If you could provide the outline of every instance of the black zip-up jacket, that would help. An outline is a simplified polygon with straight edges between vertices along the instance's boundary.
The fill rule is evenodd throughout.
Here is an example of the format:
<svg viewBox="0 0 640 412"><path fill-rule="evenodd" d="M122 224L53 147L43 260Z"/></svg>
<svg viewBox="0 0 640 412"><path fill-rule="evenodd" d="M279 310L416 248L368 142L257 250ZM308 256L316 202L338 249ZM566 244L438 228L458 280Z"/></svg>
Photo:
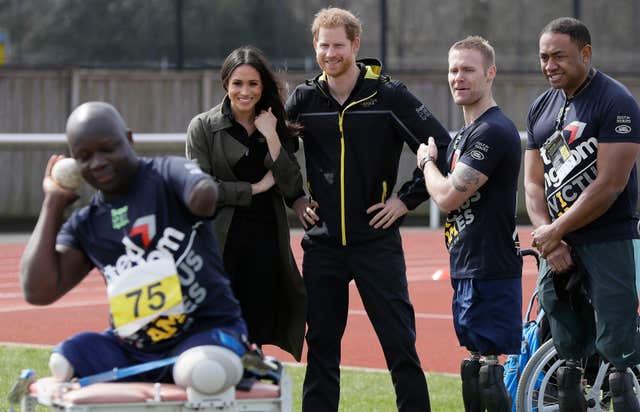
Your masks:
<svg viewBox="0 0 640 412"><path fill-rule="evenodd" d="M373 59L358 60L361 73L354 89L342 107L330 94L324 73L298 86L288 99L286 106L289 120L303 126L302 133L306 163L307 185L310 195L320 204L317 212L321 221L306 234L315 238L326 238L344 246L359 243L382 236L387 230L373 228L368 224L377 211L368 215L366 211L370 206L387 200L396 183L400 156L405 142L415 154L420 143L426 143L429 136L435 137L439 149L438 162L443 171L445 167L445 152L450 140L448 132L420 101L408 91L404 84L381 74L381 64ZM397 196L412 210L429 197L425 187L423 174L417 167L411 179L402 185ZM401 224L399 219L394 226Z"/></svg>

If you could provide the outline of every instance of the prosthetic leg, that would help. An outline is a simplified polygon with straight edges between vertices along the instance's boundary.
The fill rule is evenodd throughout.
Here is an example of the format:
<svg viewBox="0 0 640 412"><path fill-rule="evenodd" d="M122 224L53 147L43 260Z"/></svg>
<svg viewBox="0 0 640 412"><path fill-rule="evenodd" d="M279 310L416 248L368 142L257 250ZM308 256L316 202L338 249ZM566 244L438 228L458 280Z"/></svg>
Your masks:
<svg viewBox="0 0 640 412"><path fill-rule="evenodd" d="M480 359L480 354L476 352L470 352L470 359L464 359L461 364L462 393L465 412L484 412L485 410L479 386L479 371L481 366Z"/></svg>
<svg viewBox="0 0 640 412"><path fill-rule="evenodd" d="M485 364L481 366L479 373L479 385L482 396L487 412L511 412L511 401L510 396L504 384L503 378L504 372L503 366L499 364L497 355L485 356Z"/></svg>
<svg viewBox="0 0 640 412"><path fill-rule="evenodd" d="M207 395L215 394L230 390L240 381L243 373L243 368L239 357L232 351L224 347L210 345L212 346L199 346L189 349L181 354L174 365L173 372L174 381L179 386L197 391Z"/></svg>
<svg viewBox="0 0 640 412"><path fill-rule="evenodd" d="M61 353L53 352L50 356L49 363L49 367L52 374L55 378L62 382L67 382L73 377L74 373L74 369L73 367L66 357L64 357Z"/></svg>
<svg viewBox="0 0 640 412"><path fill-rule="evenodd" d="M566 365L558 369L558 400L560 412L583 412L587 410L587 403L583 391L581 383L582 377L582 369L578 367L578 362L571 360L567 360Z"/></svg>
<svg viewBox="0 0 640 412"><path fill-rule="evenodd" d="M628 371L622 371L615 369L609 376L609 384L612 396L613 410L615 412L640 412L640 405L634 389L634 378Z"/></svg>

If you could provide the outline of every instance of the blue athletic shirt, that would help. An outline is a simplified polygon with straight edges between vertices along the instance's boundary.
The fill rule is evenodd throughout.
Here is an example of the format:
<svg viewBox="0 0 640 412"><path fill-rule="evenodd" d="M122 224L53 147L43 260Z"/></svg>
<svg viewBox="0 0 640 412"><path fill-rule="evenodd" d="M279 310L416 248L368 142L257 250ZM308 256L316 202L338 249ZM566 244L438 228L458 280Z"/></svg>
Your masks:
<svg viewBox="0 0 640 412"><path fill-rule="evenodd" d="M187 336L209 329L237 324L241 317L239 303L234 297L224 270L211 222L193 215L187 208L188 197L195 184L206 176L194 163L179 157L160 157L156 158L141 158L129 193L108 202L99 191L92 198L89 205L75 211L61 229L56 243L82 250L103 275L108 287L121 278L128 269L170 254L175 262L178 274L173 284L181 286L182 306L179 314L159 316L132 335L122 338L140 349L156 352L168 349ZM168 300L170 294L157 282L145 285L142 279L142 286L129 291L123 307L136 315L142 317L147 307L158 308ZM112 311L110 322L114 331L114 316Z"/></svg>
<svg viewBox="0 0 640 412"><path fill-rule="evenodd" d="M451 278L458 279L471 278L484 279L516 278L522 275L522 261L519 251L515 221L516 211L517 185L521 159L521 150L519 134L513 122L505 116L499 107L495 106L485 112L471 124L463 128L450 143L447 151L448 169L453 172L456 163L461 162L488 176L488 181L459 208L448 213L445 225L445 243L450 255Z"/></svg>
<svg viewBox="0 0 640 412"><path fill-rule="evenodd" d="M536 99L529 111L527 125L528 140L526 149L539 149L544 165L545 194L550 215L553 221L572 206L582 192L597 176L597 155L599 143L631 142L640 143L640 109L630 92L620 83L603 73L593 69L587 82L574 97L567 100L562 90L550 88ZM625 188L610 208L597 219L564 237L568 243L574 245L588 243L638 238L637 221L637 172L634 164ZM559 163L555 166L544 145L557 129L561 129L563 140L570 151L571 160L564 172L558 173Z"/></svg>

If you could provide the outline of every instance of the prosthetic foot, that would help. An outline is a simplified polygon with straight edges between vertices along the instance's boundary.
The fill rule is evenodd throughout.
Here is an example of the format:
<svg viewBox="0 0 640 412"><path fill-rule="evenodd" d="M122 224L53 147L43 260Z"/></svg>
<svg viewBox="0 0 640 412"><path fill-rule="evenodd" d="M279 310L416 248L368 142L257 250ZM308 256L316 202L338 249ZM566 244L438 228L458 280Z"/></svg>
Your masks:
<svg viewBox="0 0 640 412"><path fill-rule="evenodd" d="M511 412L511 398L504 384L503 378L504 374L504 367L498 363L497 356L486 357L486 364L482 365L479 372L479 385L487 412Z"/></svg>
<svg viewBox="0 0 640 412"><path fill-rule="evenodd" d="M587 410L587 403L583 391L581 383L582 377L582 370L578 368L576 363L568 360L566 366L560 367L558 371L558 389L559 411L562 412L583 412Z"/></svg>
<svg viewBox="0 0 640 412"><path fill-rule="evenodd" d="M471 359L464 359L461 364L462 393L465 412L484 412L485 410L479 386L479 371L481 366L479 356L476 357L472 355Z"/></svg>
<svg viewBox="0 0 640 412"><path fill-rule="evenodd" d="M629 373L625 371L620 371L616 370L609 375L609 384L611 392L614 412L640 412L640 405L634 389L634 377Z"/></svg>

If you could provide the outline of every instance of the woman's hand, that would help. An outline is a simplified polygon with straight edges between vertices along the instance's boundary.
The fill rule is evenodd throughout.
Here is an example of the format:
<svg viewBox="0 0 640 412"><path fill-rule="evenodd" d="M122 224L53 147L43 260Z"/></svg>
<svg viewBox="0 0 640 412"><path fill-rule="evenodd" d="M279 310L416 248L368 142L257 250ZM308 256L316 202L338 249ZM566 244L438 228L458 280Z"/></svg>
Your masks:
<svg viewBox="0 0 640 412"><path fill-rule="evenodd" d="M275 184L275 180L273 174L270 169L263 177L259 182L251 185L252 195L253 195L265 192L271 188Z"/></svg>
<svg viewBox="0 0 640 412"><path fill-rule="evenodd" d="M256 116L254 120L254 124L256 128L267 140L277 140L278 138L276 130L277 118L273 114L271 108L266 111L262 111Z"/></svg>

